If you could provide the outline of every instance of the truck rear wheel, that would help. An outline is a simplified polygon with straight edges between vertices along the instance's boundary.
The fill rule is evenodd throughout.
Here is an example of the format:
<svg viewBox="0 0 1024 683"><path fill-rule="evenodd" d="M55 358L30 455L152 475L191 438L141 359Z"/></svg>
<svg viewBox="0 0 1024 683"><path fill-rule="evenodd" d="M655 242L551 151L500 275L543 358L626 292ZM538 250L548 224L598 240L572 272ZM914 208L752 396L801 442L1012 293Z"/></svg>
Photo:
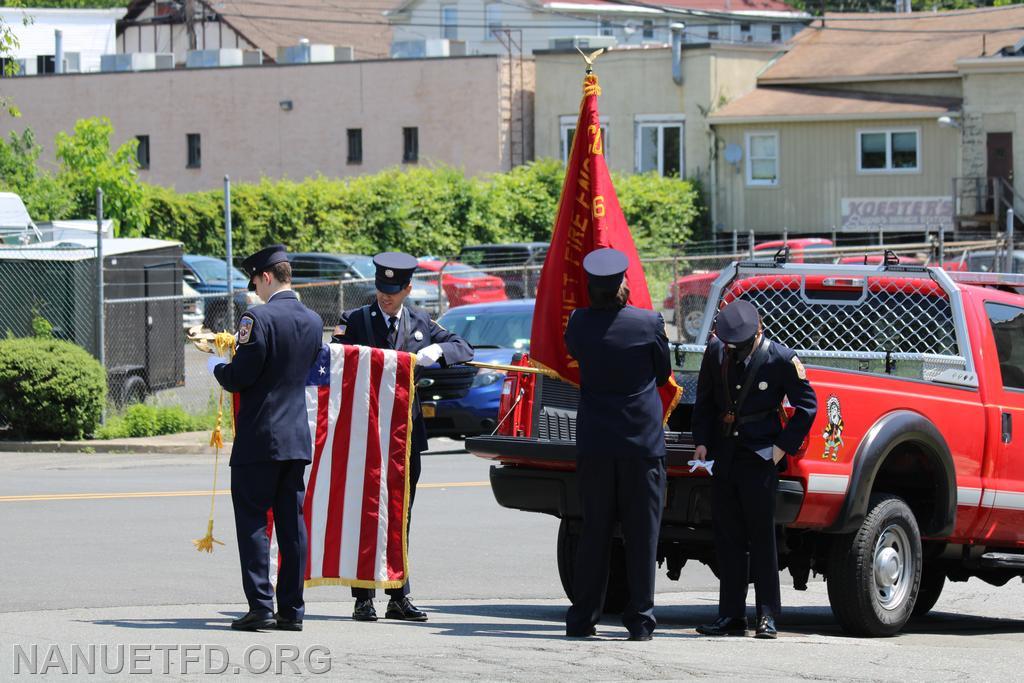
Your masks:
<svg viewBox="0 0 1024 683"><path fill-rule="evenodd" d="M608 582L603 609L605 613L617 614L622 612L628 600L628 587L626 578L624 545L620 539L613 539L611 553ZM565 594L571 602L573 598L573 591L572 587L575 568L576 552L579 541L579 533L571 529L568 520L562 519L559 527L557 545L557 560L559 575Z"/></svg>
<svg viewBox="0 0 1024 683"><path fill-rule="evenodd" d="M868 512L860 528L854 533L836 538L830 555L827 588L832 610L843 629L853 635L873 637L894 635L899 632L911 616L921 581L922 553L919 528L911 510L900 497L878 493L871 498Z"/></svg>

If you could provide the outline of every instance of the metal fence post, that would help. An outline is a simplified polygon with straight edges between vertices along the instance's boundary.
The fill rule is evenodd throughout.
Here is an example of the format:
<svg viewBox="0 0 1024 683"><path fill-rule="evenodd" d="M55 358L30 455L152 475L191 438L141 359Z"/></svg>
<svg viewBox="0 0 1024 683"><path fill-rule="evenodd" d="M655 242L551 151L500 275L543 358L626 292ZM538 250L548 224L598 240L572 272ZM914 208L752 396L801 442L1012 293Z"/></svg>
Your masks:
<svg viewBox="0 0 1024 683"><path fill-rule="evenodd" d="M107 373L105 358L105 308L104 275L103 230L103 189L98 187L96 191L96 204L97 230L96 253L97 262L96 273L96 287L97 291L96 308L96 356L104 372L105 382ZM105 423L106 409L105 404L101 414L101 423Z"/></svg>
<svg viewBox="0 0 1024 683"><path fill-rule="evenodd" d="M838 234L835 226L833 224L831 232L831 239L834 246L839 246L838 241Z"/></svg>
<svg viewBox="0 0 1024 683"><path fill-rule="evenodd" d="M754 257L755 237L755 233L753 229L748 231L748 258L753 259Z"/></svg>
<svg viewBox="0 0 1024 683"><path fill-rule="evenodd" d="M738 251L738 233L736 230L732 230L732 253L737 255Z"/></svg>
<svg viewBox="0 0 1024 683"><path fill-rule="evenodd" d="M884 228L880 225L878 229L878 246L883 248L884 244Z"/></svg>
<svg viewBox="0 0 1024 683"><path fill-rule="evenodd" d="M674 310L673 315L676 332L676 339L682 339L681 302L679 282L679 260L677 256L673 256L672 264L673 268L672 282L669 290L672 296ZM734 231L734 239L736 234Z"/></svg>
<svg viewBox="0 0 1024 683"><path fill-rule="evenodd" d="M1015 273L1016 269L1015 249L1014 238L1014 210L1012 207L1007 209L1006 214L1006 230L1007 260L1008 272Z"/></svg>
<svg viewBox="0 0 1024 683"><path fill-rule="evenodd" d="M234 314L233 265L232 224L230 182L227 173L224 177L224 211L226 258L227 303L226 307L227 317L225 329L230 332L234 332Z"/></svg>
<svg viewBox="0 0 1024 683"><path fill-rule="evenodd" d="M788 246L789 237L789 233L788 226L783 228L783 247Z"/></svg>
<svg viewBox="0 0 1024 683"><path fill-rule="evenodd" d="M945 226L940 224L938 236L938 261L940 267L944 267L945 257Z"/></svg>
<svg viewBox="0 0 1024 683"><path fill-rule="evenodd" d="M450 261L445 259L438 273L437 283L438 295L438 317L443 314L446 310L443 286L443 278L445 269Z"/></svg>

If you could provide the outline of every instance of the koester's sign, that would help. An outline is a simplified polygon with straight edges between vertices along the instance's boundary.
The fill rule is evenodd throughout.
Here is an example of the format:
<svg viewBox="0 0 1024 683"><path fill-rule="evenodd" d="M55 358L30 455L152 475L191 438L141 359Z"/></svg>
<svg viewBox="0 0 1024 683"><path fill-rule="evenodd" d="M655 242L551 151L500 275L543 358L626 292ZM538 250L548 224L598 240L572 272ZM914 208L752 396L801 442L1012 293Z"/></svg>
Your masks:
<svg viewBox="0 0 1024 683"><path fill-rule="evenodd" d="M873 232L881 229L887 231L908 231L953 229L953 202L951 197L885 197L883 198L841 198L841 230L852 232Z"/></svg>

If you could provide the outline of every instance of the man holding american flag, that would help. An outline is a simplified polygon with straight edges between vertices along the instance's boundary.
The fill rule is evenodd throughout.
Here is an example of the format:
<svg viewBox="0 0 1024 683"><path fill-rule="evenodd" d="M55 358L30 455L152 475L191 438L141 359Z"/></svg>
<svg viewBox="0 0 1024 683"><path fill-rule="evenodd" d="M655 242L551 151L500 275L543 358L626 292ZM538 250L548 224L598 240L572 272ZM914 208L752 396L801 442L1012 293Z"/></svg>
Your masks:
<svg viewBox="0 0 1024 683"><path fill-rule="evenodd" d="M385 252L374 257L376 301L372 304L344 312L331 340L336 343L397 350L415 354L417 364L425 366L440 364L445 366L470 361L473 357L473 349L466 341L432 321L426 312L404 303L411 290L411 280L418 263L412 255L396 252ZM409 516L421 468L421 453L427 449L426 427L418 399L413 404L412 432L410 440L409 477ZM427 621L426 613L416 608L409 598L410 585L407 579L401 587L385 589L390 598L385 616L390 619L413 621ZM373 602L375 591L371 588L356 586L351 591L356 601L352 618L359 621L375 621L377 617Z"/></svg>

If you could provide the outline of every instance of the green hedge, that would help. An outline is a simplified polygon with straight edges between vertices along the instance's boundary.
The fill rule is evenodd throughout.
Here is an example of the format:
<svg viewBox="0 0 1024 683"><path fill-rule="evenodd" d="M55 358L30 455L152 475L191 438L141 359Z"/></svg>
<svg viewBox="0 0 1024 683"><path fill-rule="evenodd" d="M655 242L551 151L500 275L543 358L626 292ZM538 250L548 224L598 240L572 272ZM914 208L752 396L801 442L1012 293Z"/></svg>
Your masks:
<svg viewBox="0 0 1024 683"><path fill-rule="evenodd" d="M542 160L485 178L468 178L459 170L448 167L393 169L345 180L318 178L301 181L266 181L232 186L234 253L245 254L279 241L294 251L352 252L370 254L385 250L402 250L415 254L455 254L465 244L549 239L564 176L564 165L554 160ZM652 175L615 175L614 179L621 205L642 254L665 255L675 246L686 242L699 226L704 216L699 188L689 181ZM224 255L222 191L180 194L164 187L146 186L145 206L149 219L148 236L182 241L188 253Z"/></svg>
<svg viewBox="0 0 1024 683"><path fill-rule="evenodd" d="M210 429L216 418L212 415L191 415L179 406L158 406L146 404L134 404L126 408L123 414L110 416L105 424L96 431L96 438L105 439L155 436Z"/></svg>
<svg viewBox="0 0 1024 683"><path fill-rule="evenodd" d="M100 363L83 349L67 341L42 338L23 338L0 340L0 418L11 426L11 435L17 438L81 438L94 432L100 420L106 397L106 378Z"/></svg>

